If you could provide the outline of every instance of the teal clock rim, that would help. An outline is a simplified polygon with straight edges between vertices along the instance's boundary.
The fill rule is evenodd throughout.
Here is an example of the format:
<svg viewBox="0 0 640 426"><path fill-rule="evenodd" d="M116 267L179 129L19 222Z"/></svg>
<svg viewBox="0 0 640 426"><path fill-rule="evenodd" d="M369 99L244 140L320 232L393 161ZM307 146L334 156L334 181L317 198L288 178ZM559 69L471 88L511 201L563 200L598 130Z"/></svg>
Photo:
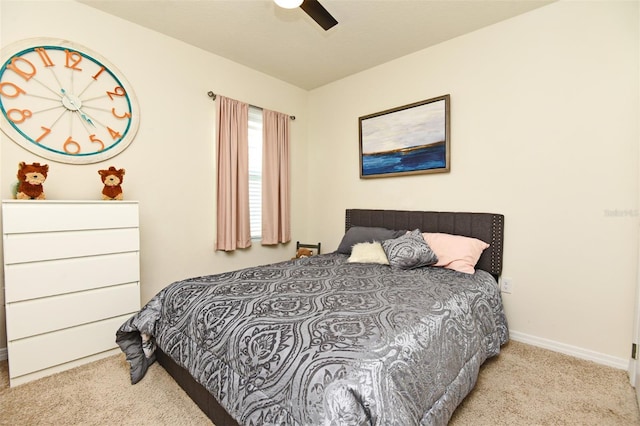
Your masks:
<svg viewBox="0 0 640 426"><path fill-rule="evenodd" d="M129 132L132 124L133 120L129 121L121 137L116 141L112 143L106 148L100 151L90 153L70 154L66 152L57 150L38 143L25 133L10 120L0 96L0 110L8 123L14 130L25 138L29 142L40 149L45 149L57 155L67 156L70 158L84 157L89 158L96 155L101 155L118 146ZM103 67L106 72L122 87L122 81L110 70L112 69L92 56L85 53L72 46L46 45L34 45L14 53L4 62L0 68L0 80L2 80L8 64L14 57L29 53L34 52L36 48L41 48L55 50L60 50L71 49L82 56ZM129 111L134 112L128 90L125 90L125 96Z"/></svg>

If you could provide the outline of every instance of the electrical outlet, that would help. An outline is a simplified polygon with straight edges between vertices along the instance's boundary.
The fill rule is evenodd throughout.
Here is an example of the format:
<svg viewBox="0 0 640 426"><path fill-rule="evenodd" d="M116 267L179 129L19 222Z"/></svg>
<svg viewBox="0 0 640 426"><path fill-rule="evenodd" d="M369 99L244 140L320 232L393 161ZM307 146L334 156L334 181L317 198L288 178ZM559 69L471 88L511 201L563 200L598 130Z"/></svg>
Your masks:
<svg viewBox="0 0 640 426"><path fill-rule="evenodd" d="M512 293L513 287L513 283L511 278L505 278L507 277L503 278L502 277L501 291L504 293L508 293L508 294Z"/></svg>

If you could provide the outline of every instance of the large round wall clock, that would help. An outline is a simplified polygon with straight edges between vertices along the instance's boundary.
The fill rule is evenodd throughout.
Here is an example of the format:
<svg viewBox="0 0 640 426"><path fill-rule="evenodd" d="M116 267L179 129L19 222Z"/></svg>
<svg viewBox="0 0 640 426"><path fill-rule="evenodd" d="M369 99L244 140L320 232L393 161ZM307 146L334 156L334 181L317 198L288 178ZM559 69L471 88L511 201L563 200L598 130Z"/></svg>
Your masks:
<svg viewBox="0 0 640 426"><path fill-rule="evenodd" d="M121 72L102 56L85 47L69 41L49 38L38 38L21 41L2 48L0 60L0 127L4 133L24 148L39 156L62 163L83 164L100 162L119 154L131 143L138 129L140 118L139 106L132 88Z"/></svg>

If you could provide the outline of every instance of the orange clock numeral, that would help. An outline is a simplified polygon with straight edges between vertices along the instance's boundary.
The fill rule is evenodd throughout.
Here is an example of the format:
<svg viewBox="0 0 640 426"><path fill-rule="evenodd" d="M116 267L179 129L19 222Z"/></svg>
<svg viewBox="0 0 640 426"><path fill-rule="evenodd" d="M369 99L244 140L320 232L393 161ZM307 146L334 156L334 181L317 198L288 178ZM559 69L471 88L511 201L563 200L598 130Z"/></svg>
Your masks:
<svg viewBox="0 0 640 426"><path fill-rule="evenodd" d="M14 98L20 95L21 94L26 94L26 92L18 86L15 84L11 82L3 82L5 83L0 83L0 95L2 95L10 98ZM9 87L13 88L14 92L12 93L8 93L5 91L5 87Z"/></svg>
<svg viewBox="0 0 640 426"><path fill-rule="evenodd" d="M65 49L66 57L65 67L73 69L78 71L82 71L82 68L77 67L83 59L81 54L75 51L72 51Z"/></svg>
<svg viewBox="0 0 640 426"><path fill-rule="evenodd" d="M95 80L97 80L99 76L105 69L105 67L103 66L101 66L100 70L94 75L91 77Z"/></svg>
<svg viewBox="0 0 640 426"><path fill-rule="evenodd" d="M111 136L114 140L121 138L122 136L119 132L114 130L109 127L107 127L108 130Z"/></svg>
<svg viewBox="0 0 640 426"><path fill-rule="evenodd" d="M112 108L112 113L115 117L120 119L131 118L131 114L128 112L126 112L122 115L118 115L116 112L115 108Z"/></svg>
<svg viewBox="0 0 640 426"><path fill-rule="evenodd" d="M41 126L41 128L44 132L41 136L36 139L37 144L38 143L47 135L51 132L51 129L43 126Z"/></svg>
<svg viewBox="0 0 640 426"><path fill-rule="evenodd" d="M36 75L36 67L28 60L21 57L15 57L11 59L11 63L6 66L6 68L13 71L25 80L27 81ZM18 64L20 63L27 65L27 70L23 65L22 70Z"/></svg>
<svg viewBox="0 0 640 426"><path fill-rule="evenodd" d="M80 153L81 149L80 144L77 142L73 140L71 136L69 136L65 142L63 146L65 152L69 154L76 154ZM73 147L73 150L70 148Z"/></svg>
<svg viewBox="0 0 640 426"><path fill-rule="evenodd" d="M54 66L54 63L53 63L45 49L41 47L33 49L38 53L46 68L47 67Z"/></svg>
<svg viewBox="0 0 640 426"><path fill-rule="evenodd" d="M27 109L23 110L15 109L11 109L7 111L7 117L13 122L17 124L24 122L26 119L31 118L32 114L32 112L31 111ZM17 112L18 117L16 118L16 114Z"/></svg>
<svg viewBox="0 0 640 426"><path fill-rule="evenodd" d="M124 88L120 86L116 86L113 92L108 91L106 92L110 99L113 100L113 96L119 96L121 97L126 95L126 92Z"/></svg>
<svg viewBox="0 0 640 426"><path fill-rule="evenodd" d="M89 137L92 143L96 143L100 144L100 148L97 150L100 151L104 150L104 144L101 140L97 138L95 134L91 134L90 137Z"/></svg>

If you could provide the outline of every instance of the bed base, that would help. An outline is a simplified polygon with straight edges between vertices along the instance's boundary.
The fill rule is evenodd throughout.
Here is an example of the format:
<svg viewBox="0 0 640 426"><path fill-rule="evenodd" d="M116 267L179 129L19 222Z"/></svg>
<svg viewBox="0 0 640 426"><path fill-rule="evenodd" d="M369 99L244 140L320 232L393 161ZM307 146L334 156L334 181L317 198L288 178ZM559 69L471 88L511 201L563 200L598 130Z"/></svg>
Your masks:
<svg viewBox="0 0 640 426"><path fill-rule="evenodd" d="M206 388L196 381L189 373L158 348L156 350L156 360L169 374L198 406L215 424L215 426L238 426L238 424L206 389Z"/></svg>
<svg viewBox="0 0 640 426"><path fill-rule="evenodd" d="M497 280L502 270L502 264L504 229L504 215L486 213L430 212L390 210L374 210L346 209L345 231L352 226L369 226L384 227L390 229L419 229L423 232L439 232L456 234L480 239L490 244L490 248L485 251L475 266L492 274ZM200 384L184 369L158 348L156 352L157 361L174 379L187 394L217 426L238 426L238 424L206 389Z"/></svg>

